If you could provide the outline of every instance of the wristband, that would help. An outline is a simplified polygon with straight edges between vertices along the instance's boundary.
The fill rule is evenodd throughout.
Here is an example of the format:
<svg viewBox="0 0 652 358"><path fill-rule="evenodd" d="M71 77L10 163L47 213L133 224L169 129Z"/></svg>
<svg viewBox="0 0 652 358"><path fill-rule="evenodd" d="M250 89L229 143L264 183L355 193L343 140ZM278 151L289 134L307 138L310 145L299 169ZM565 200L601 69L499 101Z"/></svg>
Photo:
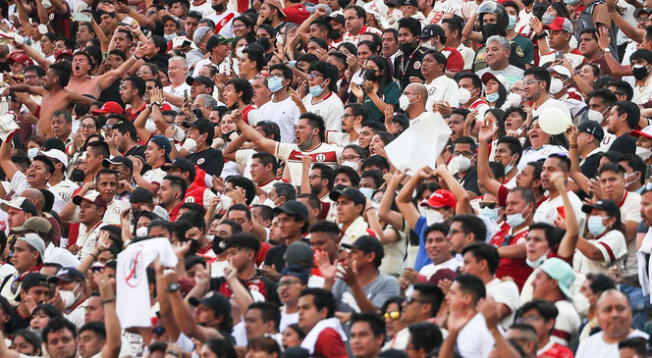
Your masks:
<svg viewBox="0 0 652 358"><path fill-rule="evenodd" d="M142 60L142 57L139 57L134 54L132 56L137 60Z"/></svg>
<svg viewBox="0 0 652 358"><path fill-rule="evenodd" d="M101 301L102 305L104 305L110 303L115 302L115 299L105 299L107 300L103 300Z"/></svg>
<svg viewBox="0 0 652 358"><path fill-rule="evenodd" d="M537 35L535 34L533 37L534 40L537 40L542 39L546 37L547 37L547 33L545 32L541 33L543 34Z"/></svg>

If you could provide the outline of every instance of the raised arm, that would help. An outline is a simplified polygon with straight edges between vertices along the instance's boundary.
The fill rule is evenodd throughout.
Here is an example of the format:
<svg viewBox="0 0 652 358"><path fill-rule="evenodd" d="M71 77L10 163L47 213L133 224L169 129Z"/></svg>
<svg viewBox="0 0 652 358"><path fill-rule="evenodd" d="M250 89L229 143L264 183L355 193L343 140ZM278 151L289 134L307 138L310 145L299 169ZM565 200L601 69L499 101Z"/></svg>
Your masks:
<svg viewBox="0 0 652 358"><path fill-rule="evenodd" d="M101 358L117 358L119 354L121 345L121 329L116 310L116 296L114 288L115 279L110 279L107 272L100 273L98 272L93 275L98 286L104 313L104 320L106 332L106 342L101 351Z"/></svg>
<svg viewBox="0 0 652 358"><path fill-rule="evenodd" d="M495 128L492 120L488 119L481 125L478 135L479 142L478 151L477 167L478 175L478 184L486 189L490 193L498 199L500 188L503 184L494 178L489 166L489 146L494 135L497 131L497 127Z"/></svg>
<svg viewBox="0 0 652 358"><path fill-rule="evenodd" d="M402 215L398 212L391 210L391 207L396 195L396 191L406 175L404 171L396 171L387 182L388 182L385 193L382 197L378 211L378 216L387 223L398 230L403 230L404 223Z"/></svg>
<svg viewBox="0 0 652 358"><path fill-rule="evenodd" d="M119 67L114 70L107 72L99 77L97 82L99 87L103 90L109 87L114 82L128 72L128 71L137 61L141 60L144 54L145 45L141 44L137 48L132 56L121 64Z"/></svg>
<svg viewBox="0 0 652 358"><path fill-rule="evenodd" d="M482 35L480 32L474 31L473 30L474 27L476 22L477 16L475 13L469 18L468 22L465 25L462 31L462 33L463 37L469 39L474 42L479 43L483 42L482 41Z"/></svg>
<svg viewBox="0 0 652 358"><path fill-rule="evenodd" d="M466 190L452 175L445 164L441 163L442 164L438 164L435 174L439 176L443 180L449 191L454 195L457 200L455 211L456 214L474 214L470 204L470 199L468 194Z"/></svg>
<svg viewBox="0 0 652 358"><path fill-rule="evenodd" d="M575 213L567 193L568 190L565 184L565 180L563 174L559 172L553 174L552 179L553 184L561 195L565 211L565 221L566 231L559 245L557 252L558 255L563 258L569 258L573 256L579 235L579 230Z"/></svg>
<svg viewBox="0 0 652 358"><path fill-rule="evenodd" d="M272 140L265 137L252 127L243 120L239 109L232 114L233 119L235 120L239 130L246 139L252 142L261 150L272 154L276 154L276 149L278 142Z"/></svg>
<svg viewBox="0 0 652 358"><path fill-rule="evenodd" d="M0 144L0 167L6 175L7 179L11 180L15 174L19 170L16 166L11 160L10 154L11 148L11 139L14 135L9 135L7 139Z"/></svg>
<svg viewBox="0 0 652 358"><path fill-rule="evenodd" d="M412 177L410 179L401 190L396 198L396 203L398 208L410 227L410 228L415 229L418 220L420 216L419 212L412 202L412 195L417 185L425 179L432 175L432 170L428 167L423 167Z"/></svg>
<svg viewBox="0 0 652 358"><path fill-rule="evenodd" d="M2 332L2 330L0 330L0 357L7 358L21 358L21 354L13 350L9 349L6 344L5 338Z"/></svg>
<svg viewBox="0 0 652 358"><path fill-rule="evenodd" d="M618 76L626 76L632 74L632 65L623 65L615 58L611 52L605 52L605 50L610 49L611 41L608 28L601 26L597 28L598 34L598 44L600 48L604 53L604 56L609 67L613 75Z"/></svg>

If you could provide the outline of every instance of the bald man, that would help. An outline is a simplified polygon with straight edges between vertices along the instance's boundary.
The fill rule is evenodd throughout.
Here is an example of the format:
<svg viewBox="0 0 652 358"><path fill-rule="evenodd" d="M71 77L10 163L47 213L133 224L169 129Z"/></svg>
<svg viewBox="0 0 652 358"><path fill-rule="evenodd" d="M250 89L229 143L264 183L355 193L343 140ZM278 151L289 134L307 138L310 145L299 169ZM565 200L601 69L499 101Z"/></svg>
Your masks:
<svg viewBox="0 0 652 358"><path fill-rule="evenodd" d="M37 216L47 219L51 225L51 231L48 238L42 236L47 245L50 240L55 245L59 246L61 237L61 226L58 220L49 212L42 212L47 201L42 191L47 189L41 189L27 188L19 195L25 198L32 202L36 208L37 212ZM64 205L61 199L57 196L50 194L50 200L54 200L53 209L56 204L58 199L59 201L58 205Z"/></svg>
<svg viewBox="0 0 652 358"><path fill-rule="evenodd" d="M618 343L628 338L637 337L642 337L647 340L649 335L637 329L632 329L632 312L627 297L622 293L615 289L610 289L602 293L597 302L596 307L596 312L599 326L603 330L590 336L581 342L577 350L576 358L619 357Z"/></svg>
<svg viewBox="0 0 652 358"><path fill-rule="evenodd" d="M410 126L424 119L433 119L441 115L426 111L426 103L428 99L428 92L426 86L421 83L414 82L406 86L399 102L402 108L407 114L410 121Z"/></svg>

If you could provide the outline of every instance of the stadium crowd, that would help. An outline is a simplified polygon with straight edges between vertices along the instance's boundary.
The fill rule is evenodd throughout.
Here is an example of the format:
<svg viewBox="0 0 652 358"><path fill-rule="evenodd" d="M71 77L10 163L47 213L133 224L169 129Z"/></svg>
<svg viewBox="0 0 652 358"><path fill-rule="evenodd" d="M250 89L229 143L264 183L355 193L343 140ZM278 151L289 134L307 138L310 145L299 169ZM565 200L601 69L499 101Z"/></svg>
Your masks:
<svg viewBox="0 0 652 358"><path fill-rule="evenodd" d="M147 0L0 0L0 358L114 358L451 357L630 358L651 356L652 219L652 1L631 0Z"/></svg>

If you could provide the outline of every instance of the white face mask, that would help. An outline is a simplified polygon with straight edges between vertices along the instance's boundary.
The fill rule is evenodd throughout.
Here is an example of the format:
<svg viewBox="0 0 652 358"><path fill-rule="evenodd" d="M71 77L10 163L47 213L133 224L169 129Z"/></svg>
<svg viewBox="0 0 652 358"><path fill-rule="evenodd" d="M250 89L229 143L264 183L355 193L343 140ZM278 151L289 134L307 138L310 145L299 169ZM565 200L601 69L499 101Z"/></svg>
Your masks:
<svg viewBox="0 0 652 358"><path fill-rule="evenodd" d="M175 132L174 137L173 139L177 142L183 142L185 138L185 133L183 129L177 126L175 128Z"/></svg>
<svg viewBox="0 0 652 358"><path fill-rule="evenodd" d="M238 58L240 58L244 57L244 46L241 47L235 50L235 53Z"/></svg>
<svg viewBox="0 0 652 358"><path fill-rule="evenodd" d="M39 150L39 148L31 148L29 149L28 149L27 153L30 160L34 160L33 159L37 154Z"/></svg>
<svg viewBox="0 0 652 358"><path fill-rule="evenodd" d="M79 296L78 294L75 294L75 290L79 287L79 283L73 290L59 290L59 294L66 309L69 308L75 303Z"/></svg>
<svg viewBox="0 0 652 358"><path fill-rule="evenodd" d="M136 229L136 237L143 237L147 236L148 232L148 230L146 226L142 226Z"/></svg>
<svg viewBox="0 0 652 358"><path fill-rule="evenodd" d="M182 147L184 149L191 153L194 153L197 148L197 142L192 138L185 138L185 140Z"/></svg>
<svg viewBox="0 0 652 358"><path fill-rule="evenodd" d="M470 101L471 97L471 92L464 88L459 87L461 88L458 88L458 100L460 105L466 104Z"/></svg>
<svg viewBox="0 0 652 358"><path fill-rule="evenodd" d="M404 111L408 111L407 110L410 104L410 100L408 96L404 94L402 94L399 98L399 104L400 108Z"/></svg>
<svg viewBox="0 0 652 358"><path fill-rule="evenodd" d="M157 128L155 122L151 119L147 119L146 124L145 122L145 127L148 131L152 132L156 132Z"/></svg>
<svg viewBox="0 0 652 358"><path fill-rule="evenodd" d="M563 88L563 83L560 79L556 78L552 78L551 81L550 88L550 92L551 94L555 94L560 93Z"/></svg>
<svg viewBox="0 0 652 358"><path fill-rule="evenodd" d="M372 195L373 195L374 189L370 188L360 187L359 190L366 198L371 199Z"/></svg>
<svg viewBox="0 0 652 358"><path fill-rule="evenodd" d="M170 41L177 37L177 34L175 33L171 33L173 34L164 35L164 38L168 41Z"/></svg>
<svg viewBox="0 0 652 358"><path fill-rule="evenodd" d="M599 112L591 109L587 111L587 119L598 123L601 124L604 119L603 115Z"/></svg>
<svg viewBox="0 0 652 358"><path fill-rule="evenodd" d="M645 161L649 159L652 155L652 151L651 151L648 149L643 147L637 146L636 149L636 155L640 157L641 159Z"/></svg>
<svg viewBox="0 0 652 358"><path fill-rule="evenodd" d="M425 42L421 44L421 48L422 47L426 49L431 49L435 50L436 48L436 46L432 45L433 44L429 41L427 42Z"/></svg>
<svg viewBox="0 0 652 358"><path fill-rule="evenodd" d="M548 251L545 252L547 253L545 253L538 258L533 261L529 260L526 256L526 264L533 269L538 267L547 259Z"/></svg>
<svg viewBox="0 0 652 358"><path fill-rule="evenodd" d="M506 98L506 103L504 104L508 107L512 107L519 106L522 101L522 97L520 94L514 93L509 93Z"/></svg>
<svg viewBox="0 0 652 358"><path fill-rule="evenodd" d="M346 166L351 168L355 170L356 171L358 171L359 167L359 163L357 162L349 161L345 161L341 163L342 166Z"/></svg>
<svg viewBox="0 0 652 358"><path fill-rule="evenodd" d="M438 211L433 209L427 208L426 209L424 215L426 219L428 226L438 223L442 223L444 222L444 218L442 214Z"/></svg>
<svg viewBox="0 0 652 358"><path fill-rule="evenodd" d="M466 172L471 168L472 164L471 159L468 158L462 155L458 155L453 157L447 166L452 175L462 172Z"/></svg>

